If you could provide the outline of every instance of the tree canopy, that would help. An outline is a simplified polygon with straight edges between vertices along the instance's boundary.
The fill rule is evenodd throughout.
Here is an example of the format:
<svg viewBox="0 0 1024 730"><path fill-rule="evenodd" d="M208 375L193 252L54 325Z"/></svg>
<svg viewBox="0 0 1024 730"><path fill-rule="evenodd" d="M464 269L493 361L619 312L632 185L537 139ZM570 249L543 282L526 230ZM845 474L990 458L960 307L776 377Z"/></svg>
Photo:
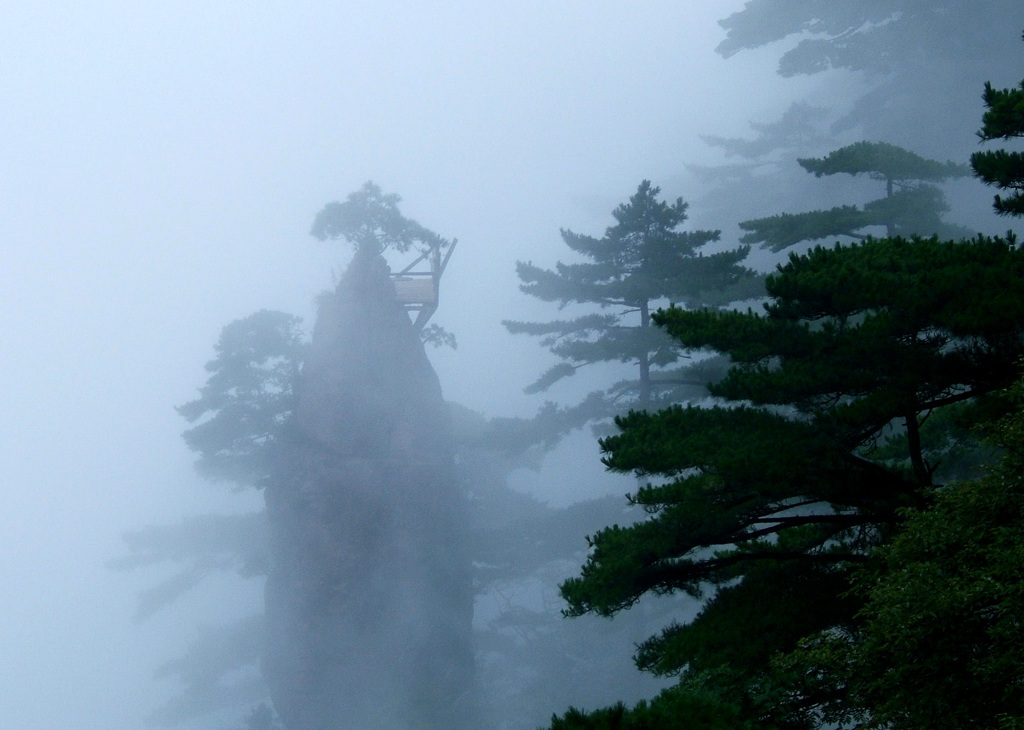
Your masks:
<svg viewBox="0 0 1024 730"><path fill-rule="evenodd" d="M945 409L967 409L966 420L985 420L987 395L1013 382L1024 347L1024 253L1013 239L981 238L969 242L892 238L812 250L791 260L766 282L771 299L764 314L667 309L653 318L687 348L710 348L728 355L734 364L724 379L709 387L721 404L712 408L674 406L657 413L634 412L615 420L622 433L600 441L608 468L660 480L638 490L630 500L646 510L649 518L628 527L610 526L588 539L591 550L579 576L562 584L569 615L612 614L631 606L645 594L684 591L708 599L692 623L672 625L639 647L637 664L658 674L677 674L694 687L712 673L723 673L714 686L735 685L738 698L762 693L772 655L793 650L801 638L823 631L851 631L862 600L850 594L852 575L899 529L905 508L924 508L931 500L949 442L931 443L921 427ZM756 714L817 702L806 685L792 688L791 698L749 710Z"/></svg>
<svg viewBox="0 0 1024 730"><path fill-rule="evenodd" d="M645 179L626 203L619 205L612 214L616 221L600 239L562 229L563 243L587 261L568 264L559 262L553 271L520 261L517 270L523 293L560 305L589 305L606 311L588 311L577 318L542 322L504 321L509 332L536 336L561 360L527 388L527 392L541 392L585 367L599 363L624 363L637 366L637 378L626 378L605 390L593 393L582 403L571 409L546 408L535 421L546 440L556 440L562 433L590 421L606 419L631 407L641 408L678 399L679 390L700 390L705 377L688 374L682 369L668 369L683 355L669 337L651 325L650 313L653 303L670 301L684 307L718 307L732 301L760 295L761 278L741 264L750 250L746 247L713 253L702 250L719 239L720 231L682 231L689 207L680 197L672 202L659 200L660 189Z"/></svg>
<svg viewBox="0 0 1024 730"><path fill-rule="evenodd" d="M994 209L1002 215L1024 215L1024 153L1017 151L997 150L974 153L971 157L971 164L977 176L986 183L1011 192L1008 197L995 196ZM1024 138L1024 79L1017 88L997 89L986 81L983 97L987 110L983 116L983 127L977 134L983 142Z"/></svg>
<svg viewBox="0 0 1024 730"><path fill-rule="evenodd" d="M762 244L776 252L805 241L813 241L839 236L861 239L867 236L866 229L884 227L886 235L939 235L943 237L959 237L969 234L967 230L942 222L942 214L949 209L941 190L932 183L968 176L971 172L967 166L948 161L944 163L928 159L892 144L862 141L836 150L824 157L797 159L800 166L817 177L840 174L868 176L885 184L885 196L860 206L848 205L794 214L783 214L740 222L740 228L747 232L740 240L747 244Z"/></svg>
<svg viewBox="0 0 1024 730"><path fill-rule="evenodd" d="M852 631L824 633L803 639L798 650L775 661L777 672L814 677L824 701L818 711L826 722L865 722L901 730L952 730L965 727L1014 727L1024 719L1024 696L1018 691L1024 679L1024 663L1018 650L1024 638L1021 619L1024 612L1024 440L1023 380L1001 395L1012 411L987 430L999 457L982 478L953 483L936 492L934 502L919 510L904 510L905 523L893 541L877 550L871 563L854 578L854 594L864 602Z"/></svg>
<svg viewBox="0 0 1024 730"><path fill-rule="evenodd" d="M198 453L197 470L208 478L235 482L241 486L262 486L268 473L270 446L278 439L294 405L294 386L306 348L300 318L282 312L262 310L225 326L215 347L216 357L204 366L210 375L198 398L178 407L178 412L193 425L181 435L189 448Z"/></svg>
<svg viewBox="0 0 1024 730"><path fill-rule="evenodd" d="M377 253L392 250L403 253L413 248L435 245L442 247L450 244L415 221L404 216L399 209L400 197L396 194L385 194L379 186L368 181L359 190L349 194L345 202L329 202L316 216L310 231L311 235L321 241L343 239L354 245L357 251L366 251Z"/></svg>

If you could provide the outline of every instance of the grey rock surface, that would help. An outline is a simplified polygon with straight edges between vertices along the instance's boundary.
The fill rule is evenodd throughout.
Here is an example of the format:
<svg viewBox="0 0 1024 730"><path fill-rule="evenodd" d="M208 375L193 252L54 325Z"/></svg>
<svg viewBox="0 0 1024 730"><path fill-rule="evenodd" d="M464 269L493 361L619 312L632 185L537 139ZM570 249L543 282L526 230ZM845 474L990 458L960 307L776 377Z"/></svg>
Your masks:
<svg viewBox="0 0 1024 730"><path fill-rule="evenodd" d="M452 429L439 381L403 308L396 302L386 263L381 256L358 252L335 290L322 297L310 355L300 376L296 414L276 460L275 475L266 492L272 560L266 588L267 642L262 668L277 711L289 730L441 728L454 730L471 726L473 714L472 591L464 504L454 476Z"/></svg>

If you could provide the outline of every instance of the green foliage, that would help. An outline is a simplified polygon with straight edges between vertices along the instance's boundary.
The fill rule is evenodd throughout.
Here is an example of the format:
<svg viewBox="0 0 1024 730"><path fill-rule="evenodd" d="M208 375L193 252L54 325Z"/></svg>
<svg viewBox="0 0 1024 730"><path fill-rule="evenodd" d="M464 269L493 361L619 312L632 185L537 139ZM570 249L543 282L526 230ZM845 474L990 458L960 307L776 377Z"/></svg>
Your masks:
<svg viewBox="0 0 1024 730"><path fill-rule="evenodd" d="M940 182L969 175L968 167L948 161L943 163L925 158L892 144L862 141L836 150L822 158L806 158L797 160L803 168L817 177L836 174L865 175L885 183L886 196L859 207L848 205L796 214L784 214L741 222L739 227L747 232L740 241L747 244L761 244L777 252L804 241L812 241L839 236L861 239L865 237L864 228L885 227L887 235L938 235L951 238L964 236L968 231L942 222L941 216L948 208L941 190L926 182Z"/></svg>
<svg viewBox="0 0 1024 730"><path fill-rule="evenodd" d="M1024 640L1024 492L1020 476L1021 443L1007 461L1017 461L1016 470L1003 469L984 480L952 485L939 495L936 506L914 517L897 540L881 556L886 573L871 585L868 603L861 618L865 621L863 644L854 651L859 674L866 675L864 696L876 717L900 727L937 729L992 725L1002 713L1024 714L1024 700L1019 689L1024 683L1024 662L1018 650Z"/></svg>
<svg viewBox="0 0 1024 730"><path fill-rule="evenodd" d="M986 183L1011 192L1010 197L995 196L994 208L1001 215L1024 216L1024 154L1016 151L998 150L985 152L976 152L971 157L971 164L976 174ZM996 90L989 82L985 84L983 98L987 110L983 116L983 125L977 136L984 142L1000 139L1015 139L1024 137L1024 80L1018 88Z"/></svg>
<svg viewBox="0 0 1024 730"><path fill-rule="evenodd" d="M993 204L994 209L1001 215L1009 215L1020 216L1024 215L1024 153L1001 150L976 154L972 156L972 163L979 177L987 184L1014 191L1007 197L996 195Z"/></svg>
<svg viewBox="0 0 1024 730"><path fill-rule="evenodd" d="M934 495L933 473L945 450L930 451L920 426L932 412L979 400L1016 379L1018 359L1024 354L1024 253L1012 239L984 238L959 243L895 238L824 248L791 258L766 284L771 298L764 314L667 309L653 318L686 347L712 349L727 354L734 364L725 378L709 388L724 403L711 409L674 406L657 413L635 412L615 420L622 433L600 441L608 468L656 479L631 496L649 515L630 527L608 526L589 539L591 550L579 576L561 586L570 614L612 614L629 607L647 593L709 595L700 615L692 623L673 625L641 646L637 658L643 668L684 678L725 668L754 695L773 683L784 688L756 706L784 723L806 724L834 687L794 673L769 674L772 655L793 650L808 635L845 636L856 630L862 595L850 592L854 576L899 529L909 509L926 509Z"/></svg>
<svg viewBox="0 0 1024 730"><path fill-rule="evenodd" d="M345 202L329 202L316 216L310 233L320 241L343 239L354 245L356 250L377 253L390 249L404 253L411 248L423 248L433 244L443 247L449 244L416 222L403 216L399 210L400 196L393 194L384 194L379 186L367 181L360 190L350 194Z"/></svg>
<svg viewBox="0 0 1024 730"><path fill-rule="evenodd" d="M294 406L294 385L306 349L298 318L282 312L262 310L225 326L215 347L216 357L205 365L210 374L197 399L178 407L178 412L194 425L183 433L183 438L190 449L198 453L197 470L210 479L232 481L241 486L262 487L268 473L270 448L280 436Z"/></svg>
<svg viewBox="0 0 1024 730"><path fill-rule="evenodd" d="M864 211L856 206L838 206L827 210L813 211L796 214L783 214L741 222L738 226L747 233L740 238L745 243L760 243L774 251L780 251L804 241L812 241L841 236L855 237L858 230L872 224L868 223Z"/></svg>
<svg viewBox="0 0 1024 730"><path fill-rule="evenodd" d="M1018 649L1024 640L1024 412L1021 408L1024 384L1018 382L1012 390L1015 410L992 429L992 441L1003 453L991 470L981 479L950 484L937 492L933 505L908 512L901 534L877 551L872 562L856 576L854 594L865 602L853 632L821 634L804 640L797 652L775 659L779 672L815 677L830 699L819 709L825 720L836 722L845 718L870 719L873 725L905 730L952 730L963 727L998 728L1024 714L1024 662Z"/></svg>
<svg viewBox="0 0 1024 730"><path fill-rule="evenodd" d="M704 256L699 254L700 249L719 239L718 231L678 231L679 227L686 221L688 205L680 198L671 203L657 199L661 189L644 180L628 202L617 207L612 214L616 221L600 239L566 230L561 231L563 240L570 249L588 259L590 263L557 265L555 271L543 270L528 263L519 263L517 267L523 293L563 305L575 303L639 307L644 300L666 298L692 306L702 302L704 298L738 280L746 271L737 265L746 257L747 249L741 249Z"/></svg>
<svg viewBox="0 0 1024 730"><path fill-rule="evenodd" d="M557 305L595 305L611 312L589 312L575 318L539 323L504 321L509 332L535 336L561 360L527 388L527 393L542 392L588 365L617 362L637 365L638 379L622 381L604 391L592 394L576 409L547 409L531 424L518 424L528 441L556 441L562 434L591 420L601 420L632 407L646 408L653 404L679 399L681 391L699 392L704 381L695 381L682 370L672 371L667 367L679 361L681 353L666 334L650 326L650 308L655 301L672 301L689 308L720 305L760 295L761 278L741 265L748 252L747 247L705 255L702 249L719 238L719 231L679 231L686 218L687 204L680 199L670 203L657 199L661 189L644 180L629 201L612 211L616 222L601 239L562 230L563 242L587 262L570 264L558 263L553 271L526 262L516 264L522 292ZM518 437L513 433L502 433L501 439L509 444Z"/></svg>
<svg viewBox="0 0 1024 730"><path fill-rule="evenodd" d="M820 630L847 623L857 604L843 594L848 586L846 576L838 571L823 571L812 563L793 560L781 560L776 562L762 562L748 568L741 582L721 588L716 594L714 609L703 611L687 626L674 623L640 645L635 658L639 669L664 676L710 671L725 666L755 670L764 667L781 646L794 646L811 627ZM792 543L793 534L784 537Z"/></svg>
<svg viewBox="0 0 1024 730"><path fill-rule="evenodd" d="M689 730L747 730L756 727L751 721L743 718L740 708L734 703L700 687L689 688L675 687L666 690L649 702L643 700L631 709L620 703L612 707L588 713L571 708L562 717L553 717L549 730L653 730L657 728L685 728ZM763 730L769 730L766 725L756 725Z"/></svg>
<svg viewBox="0 0 1024 730"><path fill-rule="evenodd" d="M798 159L799 164L817 177L836 174L867 175L873 179L903 183L922 181L942 182L953 178L964 177L970 173L966 166L949 161L942 163L928 159L892 144L862 141L839 149L822 158Z"/></svg>

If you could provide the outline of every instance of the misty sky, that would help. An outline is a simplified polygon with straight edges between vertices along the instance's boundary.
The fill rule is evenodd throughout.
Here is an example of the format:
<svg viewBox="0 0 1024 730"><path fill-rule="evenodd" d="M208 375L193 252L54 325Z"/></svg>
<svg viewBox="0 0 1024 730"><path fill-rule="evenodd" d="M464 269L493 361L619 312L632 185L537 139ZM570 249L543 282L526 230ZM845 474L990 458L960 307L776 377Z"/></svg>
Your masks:
<svg viewBox="0 0 1024 730"><path fill-rule="evenodd" d="M743 2L390 2L282 3L205 1L156 3L5 3L0 14L0 327L4 417L0 423L0 555L0 721L6 728L135 730L162 693L150 678L156 664L174 654L196 623L216 620L217 607L200 603L203 615L169 615L132 625L133 597L146 578L107 571L103 562L119 554L122 531L225 505L255 505L194 477L174 407L194 397L221 326L260 308L282 309L311 319L313 298L344 265L348 252L339 244L320 244L307 234L317 210L371 180L404 197L403 212L459 244L442 285L442 305L434 320L456 333L459 350L432 352L447 397L491 415L529 415L539 403L520 392L549 363L534 341L507 336L501 318L545 319L556 312L519 294L513 267L518 258L549 266L565 255L558 228L601 235L612 211L648 177L669 196L697 197L679 185L686 163L714 161L699 134L743 135L750 121L774 116L817 81L775 77L776 48L723 60L712 52L723 35L716 23Z"/></svg>

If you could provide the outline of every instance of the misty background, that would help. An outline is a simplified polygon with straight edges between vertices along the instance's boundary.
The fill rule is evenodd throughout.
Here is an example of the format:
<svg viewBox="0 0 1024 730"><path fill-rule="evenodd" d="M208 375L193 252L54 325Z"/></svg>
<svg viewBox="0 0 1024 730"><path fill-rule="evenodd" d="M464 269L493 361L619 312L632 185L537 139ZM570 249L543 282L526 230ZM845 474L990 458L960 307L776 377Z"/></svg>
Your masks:
<svg viewBox="0 0 1024 730"><path fill-rule="evenodd" d="M195 630L261 605L259 582L232 580L201 588L141 624L132 621L137 593L167 571L113 572L105 564L124 552L122 533L200 513L258 509L259 493L236 493L195 476L174 407L194 398L222 325L262 308L295 312L311 327L314 299L343 269L350 252L307 235L315 212L371 180L403 197L402 212L459 244L442 282L437 322L456 335L459 349L430 351L447 398L489 416L530 416L547 397L571 402L595 385L585 379L546 395L525 397L521 390L555 360L533 340L507 335L501 319L550 320L554 309L519 293L514 261L527 259L545 268L566 257L559 228L601 235L614 208L645 178L691 203L689 228L723 228L721 249L736 246L739 220L781 209L767 199L730 204L706 199L709 169L731 159L701 136L751 137L751 123L777 119L795 99L840 108L860 82L840 75L782 78L775 73L782 42L725 59L714 51L725 35L717 23L745 3L450 2L238 3L213 1L157 4L97 2L4 5L0 15L0 327L4 417L0 423L0 555L0 715L6 728L133 728L175 689L152 674L195 636ZM554 505L630 489L630 482L604 474L587 430L548 457L541 472L520 473L513 484ZM951 187L952 208L987 212L988 192L971 180ZM1019 79L1019 63L983 76L1004 87ZM991 216L967 222L986 231L1006 228ZM980 82L965 117L981 119ZM854 131L823 142L825 150L857 137ZM1019 24L1008 24L1008 43L1019 43ZM959 151L916 149L946 159Z"/></svg>

